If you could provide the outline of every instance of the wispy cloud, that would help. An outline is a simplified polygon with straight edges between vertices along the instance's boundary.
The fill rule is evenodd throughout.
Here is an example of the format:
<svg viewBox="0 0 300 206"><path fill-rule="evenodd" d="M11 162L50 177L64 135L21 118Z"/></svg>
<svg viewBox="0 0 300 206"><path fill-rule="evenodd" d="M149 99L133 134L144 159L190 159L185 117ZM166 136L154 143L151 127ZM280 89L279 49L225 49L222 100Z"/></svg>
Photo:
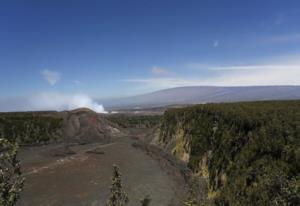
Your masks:
<svg viewBox="0 0 300 206"><path fill-rule="evenodd" d="M75 85L79 85L83 83L82 82L78 80L74 80L73 82Z"/></svg>
<svg viewBox="0 0 300 206"><path fill-rule="evenodd" d="M215 40L213 43L213 47L218 47L219 45L219 40Z"/></svg>
<svg viewBox="0 0 300 206"><path fill-rule="evenodd" d="M51 70L46 69L41 72L41 73L43 77L50 85L54 85L60 80L61 76L62 75L58 72Z"/></svg>
<svg viewBox="0 0 300 206"><path fill-rule="evenodd" d="M126 79L124 80L125 82L138 83L142 85L147 88L158 89L168 88L173 87L185 86L194 85L198 85L199 83L199 79L178 78L173 78L169 77L171 78L153 78L135 79Z"/></svg>
<svg viewBox="0 0 300 206"><path fill-rule="evenodd" d="M300 64L296 65L283 64L281 65L275 65L269 64L271 65L255 65L247 66L249 65L241 66L237 66L218 68L219 74L218 76L210 79L211 82L216 85L235 86L244 85L242 86L255 85L300 85Z"/></svg>
<svg viewBox="0 0 300 206"><path fill-rule="evenodd" d="M210 70L219 71L240 71L244 70L253 71L258 70L262 71L275 70L285 70L287 71L292 69L296 70L299 69L299 65L294 65L290 64L286 65L279 65L272 64L268 65L245 65L233 66L229 66L213 67L209 68Z"/></svg>
<svg viewBox="0 0 300 206"><path fill-rule="evenodd" d="M169 78L156 78L134 79L127 79L124 81L135 83L139 83L142 85L146 84L148 87L151 86L155 89L164 88L176 87L183 86L206 85L221 86L240 86L263 85L300 85L300 67L295 65L291 66L285 66L285 65L273 67L271 65L261 66L258 65L254 67L248 67L248 66L236 68L234 67L228 67L217 70L222 71L217 75L212 76L204 78L175 78L177 77Z"/></svg>
<svg viewBox="0 0 300 206"><path fill-rule="evenodd" d="M190 76L185 78L179 77L152 78L130 79L126 79L125 81L138 84L142 87L144 86L148 88L158 89L182 86L204 85L225 86L240 86L263 85L300 85L300 61L293 58L289 59L285 57L282 60L274 61L249 65L246 64L242 65L212 66L206 66L206 72L210 70L210 75L201 76L204 65L200 63L199 64L195 63L191 64L194 68L193 72ZM196 65L200 66L199 71L195 71Z"/></svg>
<svg viewBox="0 0 300 206"><path fill-rule="evenodd" d="M166 69L159 67L155 66L151 68L151 72L156 75L163 75L168 73L167 69Z"/></svg>

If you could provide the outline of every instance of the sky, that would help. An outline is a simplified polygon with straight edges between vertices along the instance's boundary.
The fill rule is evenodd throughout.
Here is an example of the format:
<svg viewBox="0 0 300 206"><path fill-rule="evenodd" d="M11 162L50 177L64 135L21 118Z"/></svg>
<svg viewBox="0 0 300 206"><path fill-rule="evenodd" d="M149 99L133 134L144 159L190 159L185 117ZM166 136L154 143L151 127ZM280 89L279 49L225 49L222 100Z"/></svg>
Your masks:
<svg viewBox="0 0 300 206"><path fill-rule="evenodd" d="M0 102L0 106L10 104L12 99L40 97L68 97L80 94L92 99L99 99L134 95L172 87L197 85L235 86L258 85L300 85L300 0L157 0L42 0L0 0Z"/></svg>

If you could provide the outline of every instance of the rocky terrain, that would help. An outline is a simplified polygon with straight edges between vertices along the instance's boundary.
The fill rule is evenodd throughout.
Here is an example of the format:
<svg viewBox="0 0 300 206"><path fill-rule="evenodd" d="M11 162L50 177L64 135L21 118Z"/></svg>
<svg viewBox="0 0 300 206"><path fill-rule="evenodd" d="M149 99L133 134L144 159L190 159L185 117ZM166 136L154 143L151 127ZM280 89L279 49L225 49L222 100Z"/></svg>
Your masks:
<svg viewBox="0 0 300 206"><path fill-rule="evenodd" d="M117 121L113 121L109 118L98 114L88 109L80 109L56 113L43 113L36 116L61 119L61 127L54 130L60 130L60 136L38 144L34 141L21 147L18 156L21 162L22 174L26 179L24 189L18 202L19 206L61 205L65 206L88 205L104 205L109 195L109 188L111 183L112 165L117 163L123 175L122 180L130 199L129 206L139 205L139 200L149 195L152 205L160 206L173 205L180 205L188 190L185 176L189 174L189 170L185 170L187 166L179 162L174 158L161 150L147 143L153 130L151 124L146 124L144 128L141 123L137 128L136 119L125 127L120 126ZM24 128L20 125L20 130Z"/></svg>

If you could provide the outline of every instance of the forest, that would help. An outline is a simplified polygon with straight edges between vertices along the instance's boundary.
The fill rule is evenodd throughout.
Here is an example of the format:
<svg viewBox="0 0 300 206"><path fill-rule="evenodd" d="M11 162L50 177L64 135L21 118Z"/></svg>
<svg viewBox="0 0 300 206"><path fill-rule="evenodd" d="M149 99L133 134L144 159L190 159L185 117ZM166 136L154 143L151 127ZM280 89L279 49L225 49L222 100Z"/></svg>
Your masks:
<svg viewBox="0 0 300 206"><path fill-rule="evenodd" d="M195 173L207 179L209 189L208 196L213 205L300 205L300 101L267 101L265 102L231 103L206 104L180 109L170 109L163 115L160 126L160 142L166 145L178 138L183 138L184 142L180 143L185 151L189 153L188 165ZM176 148L172 151L176 156Z"/></svg>
<svg viewBox="0 0 300 206"><path fill-rule="evenodd" d="M59 117L55 112L12 112L10 113L0 113L0 138L8 139L12 142L17 142L20 144L36 144L43 143L56 140L62 137L62 130L63 118Z"/></svg>
<svg viewBox="0 0 300 206"><path fill-rule="evenodd" d="M131 114L111 114L106 116L106 118L111 122L122 128L152 128L158 125L161 115L149 115L137 114L139 115Z"/></svg>

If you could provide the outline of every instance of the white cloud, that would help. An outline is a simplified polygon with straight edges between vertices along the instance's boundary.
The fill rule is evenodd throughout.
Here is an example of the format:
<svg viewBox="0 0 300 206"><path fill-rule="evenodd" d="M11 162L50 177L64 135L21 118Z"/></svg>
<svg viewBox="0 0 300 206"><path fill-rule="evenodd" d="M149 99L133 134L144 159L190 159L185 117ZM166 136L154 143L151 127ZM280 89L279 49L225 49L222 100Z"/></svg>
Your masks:
<svg viewBox="0 0 300 206"><path fill-rule="evenodd" d="M53 110L57 111L70 110L85 107L83 108L88 108L96 112L101 113L106 113L106 112L103 106L99 104L87 95L83 94L67 94L52 92L45 92L26 97L18 97L12 98L0 99L0 111L38 111Z"/></svg>
<svg viewBox="0 0 300 206"><path fill-rule="evenodd" d="M151 68L151 72L156 75L163 75L168 73L169 72L165 69L160 67L155 66Z"/></svg>
<svg viewBox="0 0 300 206"><path fill-rule="evenodd" d="M270 70L283 70L298 69L299 67L299 65L275 65L269 64L271 65L245 65L233 66L229 66L213 67L209 68L210 70L219 71L240 71L245 70L252 71L252 72L257 70L261 70L262 72Z"/></svg>
<svg viewBox="0 0 300 206"><path fill-rule="evenodd" d="M80 85L81 83L82 82L78 80L74 80L73 83L76 85Z"/></svg>
<svg viewBox="0 0 300 206"><path fill-rule="evenodd" d="M174 77L164 78L155 78L133 79L127 79L126 82L140 83L140 86L155 89L159 89L182 86L204 85L225 86L240 86L263 85L300 85L300 60L299 56L294 56L290 58L286 57L281 58L279 57L271 59L267 62L249 65L244 65L212 66L206 66L206 72L210 72L210 75L201 76L201 69L203 72L203 64L198 64L197 63L189 64L193 66L193 74L191 77L183 78ZM197 74L195 71L196 66L199 65L199 70Z"/></svg>
<svg viewBox="0 0 300 206"><path fill-rule="evenodd" d="M219 45L219 40L215 40L213 43L213 47L218 47Z"/></svg>
<svg viewBox="0 0 300 206"><path fill-rule="evenodd" d="M175 78L147 78L143 79L126 79L123 81L129 82L142 84L140 85L146 88L159 89L174 87L183 86L193 85L197 85L199 82L198 83L197 79L193 79Z"/></svg>
<svg viewBox="0 0 300 206"><path fill-rule="evenodd" d="M300 64L298 65L266 65L236 66L230 67L218 68L221 73L219 76L209 80L214 84L219 85L235 86L262 85L300 85Z"/></svg>
<svg viewBox="0 0 300 206"><path fill-rule="evenodd" d="M41 72L41 73L44 78L50 85L54 85L60 80L61 76L62 75L58 72L46 69Z"/></svg>

